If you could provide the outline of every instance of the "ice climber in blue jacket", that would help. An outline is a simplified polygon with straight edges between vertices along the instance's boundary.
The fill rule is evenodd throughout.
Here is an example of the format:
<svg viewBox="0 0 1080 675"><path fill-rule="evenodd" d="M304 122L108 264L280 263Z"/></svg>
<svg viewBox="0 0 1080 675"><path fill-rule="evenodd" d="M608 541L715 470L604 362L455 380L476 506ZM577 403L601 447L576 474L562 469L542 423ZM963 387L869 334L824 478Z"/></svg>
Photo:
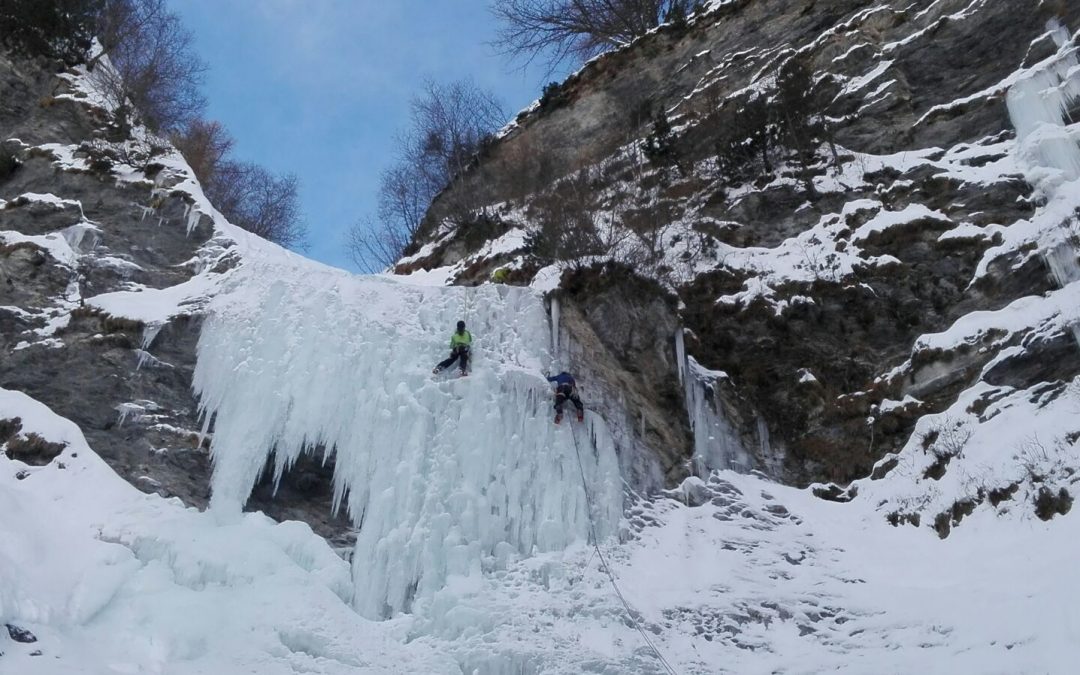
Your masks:
<svg viewBox="0 0 1080 675"><path fill-rule="evenodd" d="M561 422L563 413L562 410L564 404L568 399L573 403L577 410L577 418L580 423L584 418L584 407L578 395L576 388L576 382L573 376L567 372L564 371L554 376L548 376L547 380L555 384L555 398L554 409L556 414L554 421L556 425Z"/></svg>

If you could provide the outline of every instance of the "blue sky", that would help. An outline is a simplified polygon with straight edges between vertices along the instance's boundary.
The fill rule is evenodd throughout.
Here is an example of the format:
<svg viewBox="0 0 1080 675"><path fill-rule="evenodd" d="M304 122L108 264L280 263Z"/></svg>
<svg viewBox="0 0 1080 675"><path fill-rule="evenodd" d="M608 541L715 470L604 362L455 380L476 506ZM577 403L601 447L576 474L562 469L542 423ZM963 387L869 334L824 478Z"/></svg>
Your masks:
<svg viewBox="0 0 1080 675"><path fill-rule="evenodd" d="M378 173L392 161L394 133L407 123L409 101L427 77L444 82L471 76L481 86L496 92L512 114L535 99L547 78L541 66L523 72L509 64L486 44L497 30L487 11L487 0L170 0L170 4L195 35L195 51L209 64L205 89L209 104L207 117L222 121L236 140L235 157L260 164L275 172L293 172L301 179L301 202L310 231L309 257L347 268L342 242L345 229L362 215L374 212Z"/></svg>

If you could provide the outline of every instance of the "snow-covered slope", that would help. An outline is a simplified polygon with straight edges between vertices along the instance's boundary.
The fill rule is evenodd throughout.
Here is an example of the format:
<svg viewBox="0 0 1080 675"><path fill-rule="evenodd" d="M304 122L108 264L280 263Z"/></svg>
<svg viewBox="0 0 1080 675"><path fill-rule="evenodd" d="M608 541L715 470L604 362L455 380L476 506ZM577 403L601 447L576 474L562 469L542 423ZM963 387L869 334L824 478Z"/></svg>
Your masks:
<svg viewBox="0 0 1080 675"><path fill-rule="evenodd" d="M0 672L13 674L138 673L321 673L451 672L454 664L421 645L403 645L398 637L399 625L366 621L350 609L352 591L347 564L302 522L275 523L261 514L249 514L228 524L173 500L143 494L117 476L87 445L79 428L21 393L0 389L0 418L19 418L24 433L66 445L62 454L48 466L34 467L0 456L0 622L31 633L15 642L16 630L0 631Z"/></svg>
<svg viewBox="0 0 1080 675"><path fill-rule="evenodd" d="M353 592L346 564L301 523L276 524L258 513L231 520L185 508L178 502L140 493L112 473L86 445L76 427L17 392L0 391L0 417L19 416L25 430L68 445L56 463L35 469L0 456L0 503L3 507L0 583L0 621L31 632L37 641L23 644L0 634L0 671L24 674L139 672L174 673L546 672L664 672L632 623L638 622L678 673L810 672L1067 673L1080 655L1077 585L1070 584L1077 532L1076 518L1045 523L1028 516L1005 521L983 510L944 544L916 530L890 528L865 500L839 505L751 476L718 473L706 483L691 478L668 499L638 504L628 512L629 542L605 541L601 549L634 613L631 622L592 549L580 541L567 550L508 560L504 568L463 578L432 594L421 611L376 623L359 617L347 604Z"/></svg>

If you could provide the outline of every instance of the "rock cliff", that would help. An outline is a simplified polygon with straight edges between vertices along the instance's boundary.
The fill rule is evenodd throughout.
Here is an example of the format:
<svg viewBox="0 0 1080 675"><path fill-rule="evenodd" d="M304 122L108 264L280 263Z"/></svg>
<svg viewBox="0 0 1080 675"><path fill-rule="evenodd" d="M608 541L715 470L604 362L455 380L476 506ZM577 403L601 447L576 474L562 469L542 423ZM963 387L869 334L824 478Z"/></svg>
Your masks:
<svg viewBox="0 0 1080 675"><path fill-rule="evenodd" d="M189 505L205 506L209 497L210 462L190 384L206 295L191 292L236 262L225 241L216 237L208 218L195 210L190 190L180 189L191 173L166 141L117 129L107 108L85 84L94 76L83 69L63 71L61 65L0 53L0 332L0 387L24 392L80 426L93 448L122 476L142 490L181 498ZM285 479L275 500L269 480L258 488L250 505L278 517L306 520L325 537L349 538L347 520L330 514L332 468L304 460ZM125 311L109 311L122 303Z"/></svg>
<svg viewBox="0 0 1080 675"><path fill-rule="evenodd" d="M833 481L841 486L871 473L879 461L908 447L973 388L1064 393L1080 367L1080 352L1066 318L1050 329L1040 321L963 330L1023 299L1049 297L1069 281L1052 269L1058 256L1074 269L1076 217L1040 179L1049 163L1033 144L1023 97L1030 86L1050 111L1039 120L1075 152L1075 58L1080 9L1070 2L929 0L923 2L735 0L711 5L684 24L664 26L620 50L595 59L521 114L455 183L438 197L412 250L396 270L441 269L459 283L478 283L498 268L509 283L548 283L562 303L563 328L572 343L605 345L603 349L570 349L569 365L587 374L602 402L621 400L639 424L627 430L658 457L669 480L704 464L756 469L794 485ZM690 426L707 426L684 411L705 402L712 450L694 442ZM581 212L567 235L552 201ZM847 491L821 486L820 494L846 500ZM696 382L677 384L685 368Z"/></svg>

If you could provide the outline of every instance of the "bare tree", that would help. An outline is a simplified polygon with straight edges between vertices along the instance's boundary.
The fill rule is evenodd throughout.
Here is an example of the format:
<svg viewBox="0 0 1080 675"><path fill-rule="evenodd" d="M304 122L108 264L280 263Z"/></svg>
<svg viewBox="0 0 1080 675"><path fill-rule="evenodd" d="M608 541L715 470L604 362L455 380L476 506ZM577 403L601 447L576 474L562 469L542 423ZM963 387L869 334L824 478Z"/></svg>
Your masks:
<svg viewBox="0 0 1080 675"><path fill-rule="evenodd" d="M235 223L262 237L288 248L306 248L307 231L300 212L298 195L299 183L294 174L275 175L260 167L251 165L247 173L245 184L247 194Z"/></svg>
<svg viewBox="0 0 1080 675"><path fill-rule="evenodd" d="M443 84L427 80L421 94L412 100L410 127L398 137L399 151L399 166L408 167L408 172L420 181L419 190L428 194L427 201L444 188L459 174L464 172L482 145L505 121L507 116L500 102L492 93L480 88L471 78Z"/></svg>
<svg viewBox="0 0 1080 675"><path fill-rule="evenodd" d="M502 52L514 58L522 58L527 64L538 58L544 58L552 69L569 59L584 61L606 50L626 44L657 26L669 14L685 15L689 4L687 0L495 0L489 8L501 25L494 44Z"/></svg>
<svg viewBox="0 0 1080 675"><path fill-rule="evenodd" d="M205 106L205 100L200 90L206 66L192 51L193 36L177 15L168 10L165 0L104 0L98 23L98 32L103 49L115 68L115 73L100 68L95 71L100 82L123 116L132 113L129 102L150 128L162 132L177 132L197 118Z"/></svg>
<svg viewBox="0 0 1080 675"><path fill-rule="evenodd" d="M388 227L386 223L370 217L365 217L353 224L346 233L346 252L353 265L363 273L373 274L385 271L400 259L402 253L410 241L410 235L397 227Z"/></svg>
<svg viewBox="0 0 1080 675"><path fill-rule="evenodd" d="M304 249L307 244L307 231L300 211L297 178L291 174L277 175L255 164L237 161L229 158L235 141L220 122L196 118L181 132L172 135L173 143L184 156L211 202L232 223L287 248Z"/></svg>
<svg viewBox="0 0 1080 675"><path fill-rule="evenodd" d="M597 226L596 193L590 184L592 177L589 170L583 170L558 182L551 190L539 195L530 203L528 216L538 226L526 236L526 244L530 254L543 264L549 264L557 261L566 262L575 267L591 264L593 257L613 252L614 245L602 236Z"/></svg>
<svg viewBox="0 0 1080 675"><path fill-rule="evenodd" d="M307 247L307 230L299 206L299 181L293 174L276 175L261 167L250 163L226 161L220 164L204 189L211 202L231 223L287 248L302 250Z"/></svg>
<svg viewBox="0 0 1080 675"><path fill-rule="evenodd" d="M459 175L468 169L491 135L506 120L506 114L495 96L468 79L445 84L427 81L420 95L413 99L410 108L410 126L396 136L397 156L395 163L380 175L376 218L361 218L350 227L345 243L349 258L363 271L380 271L395 263L415 236L435 197ZM445 204L445 215L462 218L476 206L467 194Z"/></svg>
<svg viewBox="0 0 1080 675"><path fill-rule="evenodd" d="M204 187L210 186L216 177L219 169L225 162L234 145L234 140L222 124L218 122L197 118L189 123L183 131L173 134L171 138L174 146L179 150L193 170L197 178Z"/></svg>

